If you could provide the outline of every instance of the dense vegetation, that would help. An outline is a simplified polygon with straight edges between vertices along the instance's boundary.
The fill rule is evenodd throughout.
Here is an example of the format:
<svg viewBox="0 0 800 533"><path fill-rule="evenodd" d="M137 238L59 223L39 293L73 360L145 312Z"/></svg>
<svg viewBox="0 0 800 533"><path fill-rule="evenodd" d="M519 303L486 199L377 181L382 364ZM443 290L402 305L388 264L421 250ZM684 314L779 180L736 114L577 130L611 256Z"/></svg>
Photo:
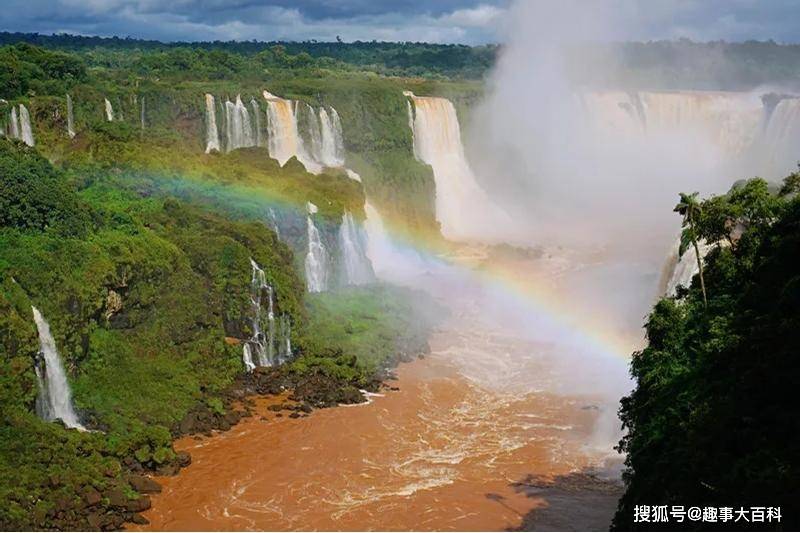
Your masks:
<svg viewBox="0 0 800 533"><path fill-rule="evenodd" d="M0 498L0 525L3 529L117 527L142 505L130 482L130 473L142 468L171 473L178 458L170 445L185 416L201 407L223 415L227 406L225 392L243 372L240 341L252 335L250 317L250 257L262 265L276 294L275 313L290 315L293 326L292 340L298 357L288 370L292 375L324 375L355 388L367 386L404 353L418 353L422 324L412 318L410 295L384 286L316 297L307 305L292 251L263 223L246 221L248 212L235 212L233 202L207 206L218 214L169 198L170 188L154 189L149 178L85 165L58 169L22 142L2 139L0 143L0 356ZM49 322L72 385L75 405L84 423L96 432L82 433L39 420L33 409L37 392L34 364L39 344L30 305L40 309Z"/></svg>
<svg viewBox="0 0 800 533"><path fill-rule="evenodd" d="M699 276L676 297L659 300L646 323L648 346L634 355L631 370L638 383L636 390L622 402L621 415L628 433L621 443L621 450L627 453L626 488L613 525L618 529L653 528L653 524L634 523L634 505L730 506L782 506L782 528L789 530L800 524L796 502L800 491L800 442L800 412L795 396L800 384L800 213L800 172L790 175L779 190L758 179L738 184L727 194L696 203L694 223L686 226L687 235L716 245L706 257L703 272L708 300L704 303ZM702 523L686 521L681 526L696 530ZM719 527L745 527L728 523ZM670 521L668 529L681 527Z"/></svg>
<svg viewBox="0 0 800 533"><path fill-rule="evenodd" d="M43 47L82 52L88 52L87 56L93 66L107 65L131 66L140 74L148 74L182 71L184 76L220 79L252 73L263 73L264 68L293 69L321 68L367 71L389 76L482 78L494 62L498 47L493 45L471 47L457 44L437 44L414 42L397 43L393 42L272 42L245 41L180 43L167 43L115 37L109 38L66 35L47 35L0 32L0 45L24 42Z"/></svg>

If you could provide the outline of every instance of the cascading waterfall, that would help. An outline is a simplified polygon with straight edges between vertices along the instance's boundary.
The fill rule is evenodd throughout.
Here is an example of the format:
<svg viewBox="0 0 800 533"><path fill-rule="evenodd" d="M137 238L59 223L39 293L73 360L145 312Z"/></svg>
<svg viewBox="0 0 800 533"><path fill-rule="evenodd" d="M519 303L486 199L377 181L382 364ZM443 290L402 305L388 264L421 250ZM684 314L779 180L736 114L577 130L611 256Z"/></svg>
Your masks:
<svg viewBox="0 0 800 533"><path fill-rule="evenodd" d="M339 230L338 237L342 260L342 268L343 284L348 285L363 285L375 281L375 274L370 261L366 253L366 236L364 231L349 211L345 211Z"/></svg>
<svg viewBox="0 0 800 533"><path fill-rule="evenodd" d="M317 206L308 201L307 206L308 213L307 216L307 228L308 248L305 260L305 270L307 281L307 288L309 292L321 292L327 290L328 286L328 253L321 239L320 233L314 223L312 217L317 211Z"/></svg>
<svg viewBox="0 0 800 533"><path fill-rule="evenodd" d="M323 134L320 122L318 118L317 114L311 106L307 104L303 104L298 108L303 111L303 119L302 123L307 131L309 140L308 144L310 155L306 155L306 159L313 157L317 161L322 162L320 155L324 151L323 142Z"/></svg>
<svg viewBox="0 0 800 533"><path fill-rule="evenodd" d="M250 103L253 111L254 133L255 146L263 146L262 135L261 118L261 114L259 105L255 98L252 98Z"/></svg>
<svg viewBox="0 0 800 533"><path fill-rule="evenodd" d="M227 138L226 149L227 152L244 147L251 147L255 145L252 126L247 108L243 103L240 96L237 95L235 103L228 101L225 102L226 114L226 134Z"/></svg>
<svg viewBox="0 0 800 533"><path fill-rule="evenodd" d="M774 176L793 168L800 156L800 115L800 98L794 98L784 98L780 100L770 115L764 129L762 145L764 149L765 159L765 166Z"/></svg>
<svg viewBox="0 0 800 533"><path fill-rule="evenodd" d="M9 135L11 138L20 139L20 127L19 120L16 107L12 107L10 114L9 125Z"/></svg>
<svg viewBox="0 0 800 533"><path fill-rule="evenodd" d="M690 245L679 258L680 237L674 245L668 261L667 270L669 273L664 292L666 296L675 296L677 291L678 286L689 287L693 278L699 271L695 249ZM698 245L702 261L713 246L701 241Z"/></svg>
<svg viewBox="0 0 800 533"><path fill-rule="evenodd" d="M142 131L145 130L145 126L146 106L146 100L144 96L142 96L141 100L140 121L140 126Z"/></svg>
<svg viewBox="0 0 800 533"><path fill-rule="evenodd" d="M266 274L255 261L250 259L252 270L251 279L251 306L253 335L245 344L243 357L246 368L253 363L253 355L257 356L258 366L270 366L275 363L274 352L274 326L273 289L266 281ZM262 308L262 300L265 292L268 300L267 313L265 317ZM263 328L265 318L267 325L266 334Z"/></svg>
<svg viewBox="0 0 800 533"><path fill-rule="evenodd" d="M74 124L74 113L73 104L71 96L68 94L66 95L67 117L67 133L70 138L74 138L76 135Z"/></svg>
<svg viewBox="0 0 800 533"><path fill-rule="evenodd" d="M112 122L114 119L114 111L111 102L106 98L104 98L104 105L106 118L108 122Z"/></svg>
<svg viewBox="0 0 800 533"><path fill-rule="evenodd" d="M335 109L331 107L331 112L330 117L324 106L319 109L319 117L321 137L321 142L319 147L319 151L316 155L317 160L325 166L334 167L340 167L344 165L342 132L340 120L338 114Z"/></svg>
<svg viewBox="0 0 800 533"><path fill-rule="evenodd" d="M35 146L30 117L28 110L24 105L20 104L19 109L20 131L23 142L29 146Z"/></svg>
<svg viewBox="0 0 800 533"><path fill-rule="evenodd" d="M206 146L205 153L207 154L213 151L220 152L220 143L216 119L216 109L214 96L210 94L205 94L206 112Z"/></svg>
<svg viewBox="0 0 800 533"><path fill-rule="evenodd" d="M68 428L85 429L80 423L72 405L71 394L64 369L48 324L37 308L32 306L34 320L38 331L40 343L40 354L43 361L44 369L41 361L37 361L36 371L39 388L37 400L37 411L40 417L48 421L61 419Z"/></svg>
<svg viewBox="0 0 800 533"><path fill-rule="evenodd" d="M282 166L292 157L298 154L299 137L295 112L292 102L275 96L264 90L263 95L267 103L268 135L268 147L270 156Z"/></svg>
<svg viewBox="0 0 800 533"><path fill-rule="evenodd" d="M280 326L279 336L278 355L280 361L282 362L290 360L292 356L291 335L291 323L289 317L285 315L281 315L279 320Z"/></svg>
<svg viewBox="0 0 800 533"><path fill-rule="evenodd" d="M780 96L778 101L771 105L756 92L723 92L719 91L639 92L604 91L583 93L579 96L589 123L599 135L613 138L615 142L629 142L651 138L691 140L705 154L711 149L720 165L737 171L780 179L795 166L800 140L800 97Z"/></svg>
<svg viewBox="0 0 800 533"><path fill-rule="evenodd" d="M264 90L264 97L267 102L267 120L268 144L270 156L283 165L292 157L296 157L310 173L319 174L326 167L342 167L344 163L344 150L341 120L335 109L330 107L330 112L322 106L317 112L309 105L303 102L282 99Z"/></svg>
<svg viewBox="0 0 800 533"><path fill-rule="evenodd" d="M284 363L292 357L291 343L291 322L289 316L284 314L276 318L275 311L275 293L273 287L267 283L265 271L251 258L251 325L253 333L250 339L243 343L243 361L247 372L251 371L257 366L266 367ZM265 312L262 304L265 296L267 304Z"/></svg>
<svg viewBox="0 0 800 533"><path fill-rule="evenodd" d="M414 144L414 154L416 158L432 167L436 188L436 217L441 225L442 234L447 238L458 240L494 240L492 231L499 227L511 227L512 222L509 217L490 201L484 190L479 186L465 157L457 115L453 104L445 98L416 96L408 90L405 94L413 102L414 108L411 121Z"/></svg>

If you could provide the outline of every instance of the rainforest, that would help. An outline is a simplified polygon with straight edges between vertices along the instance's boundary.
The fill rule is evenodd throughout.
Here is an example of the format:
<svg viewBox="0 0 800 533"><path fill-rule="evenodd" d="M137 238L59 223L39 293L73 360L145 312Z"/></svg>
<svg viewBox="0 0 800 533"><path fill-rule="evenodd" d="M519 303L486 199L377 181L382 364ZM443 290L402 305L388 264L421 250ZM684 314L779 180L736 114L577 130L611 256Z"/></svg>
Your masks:
<svg viewBox="0 0 800 533"><path fill-rule="evenodd" d="M0 34L0 530L687 530L708 529L790 530L800 525L800 410L793 394L800 384L800 45L789 42L622 38L621 29L635 24L604 4L517 2L510 6L501 44L253 39L177 41L8 30Z"/></svg>

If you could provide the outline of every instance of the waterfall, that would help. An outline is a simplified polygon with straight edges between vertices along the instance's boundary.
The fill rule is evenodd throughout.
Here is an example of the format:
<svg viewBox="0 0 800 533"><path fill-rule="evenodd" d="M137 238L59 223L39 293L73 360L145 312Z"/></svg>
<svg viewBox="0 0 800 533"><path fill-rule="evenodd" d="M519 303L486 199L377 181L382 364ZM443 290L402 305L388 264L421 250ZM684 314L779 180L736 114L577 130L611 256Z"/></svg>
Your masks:
<svg viewBox="0 0 800 533"><path fill-rule="evenodd" d="M228 101L225 102L226 114L226 134L227 138L226 151L229 152L236 149L246 147L251 147L255 145L252 126L247 108L243 103L240 96L237 95L235 103Z"/></svg>
<svg viewBox="0 0 800 533"><path fill-rule="evenodd" d="M765 160L765 166L772 175L780 176L782 172L792 169L800 157L800 98L785 98L780 100L770 115L764 130L762 144L764 148Z"/></svg>
<svg viewBox="0 0 800 533"><path fill-rule="evenodd" d="M268 144L270 156L282 165L292 157L296 157L310 173L319 174L326 167L342 167L344 163L344 151L341 120L335 109L330 106L330 113L322 106L317 112L309 105L303 102L282 99L264 90L264 97L267 102L267 120Z"/></svg>
<svg viewBox="0 0 800 533"><path fill-rule="evenodd" d="M251 258L251 324L253 333L250 339L243 343L243 362L247 371L251 371L257 366L271 366L284 363L292 357L291 343L291 329L290 316L283 314L276 318L275 309L275 292L272 286L267 283L265 271ZM266 295L266 312L262 304Z"/></svg>
<svg viewBox="0 0 800 533"><path fill-rule="evenodd" d="M492 232L500 227L512 227L513 221L490 201L484 190L479 186L466 159L462 144L458 119L453 104L445 98L431 97L418 97L407 91L403 93L414 103L412 126L415 158L432 166L436 190L435 200L436 218L440 223L442 233L446 238L463 239L493 240Z"/></svg>
<svg viewBox="0 0 800 533"><path fill-rule="evenodd" d="M327 290L328 286L328 253L323 243L319 232L311 216L317 212L317 207L308 201L307 229L308 249L305 260L305 270L307 281L307 287L309 292L321 292Z"/></svg>
<svg viewBox="0 0 800 533"><path fill-rule="evenodd" d="M299 137L294 107L291 101L279 98L264 90L263 95L267 102L268 136L268 147L270 156L282 166L292 157L298 154Z"/></svg>
<svg viewBox="0 0 800 533"><path fill-rule="evenodd" d="M35 146L30 117L28 110L23 104L19 104L19 127L21 140L29 146Z"/></svg>
<svg viewBox="0 0 800 533"><path fill-rule="evenodd" d="M145 106L146 102L145 96L142 96L141 103L140 120L141 130L145 130L145 120L146 110Z"/></svg>
<svg viewBox="0 0 800 533"><path fill-rule="evenodd" d="M682 256L678 257L680 242L680 237L674 245L672 252L668 261L668 267L669 276L666 283L665 292L666 296L675 296L677 291L678 286L689 287L694 276L699 273L697 261L697 256L695 252L694 246L690 245L684 252ZM713 247L702 241L698 243L698 247L702 260Z"/></svg>
<svg viewBox="0 0 800 533"><path fill-rule="evenodd" d="M269 224L271 228L275 233L279 241L281 236L280 234L280 230L276 213L274 209L271 206L268 211L269 219Z"/></svg>
<svg viewBox="0 0 800 533"><path fill-rule="evenodd" d="M356 222L350 212L345 211L339 230L338 237L342 258L343 274L343 281L345 285L362 285L375 281L375 275L371 264L366 252L366 236L363 229Z"/></svg>
<svg viewBox="0 0 800 533"><path fill-rule="evenodd" d="M69 428L85 429L80 423L72 405L71 394L64 369L48 324L37 308L32 307L34 319L39 334L40 346L40 355L43 360L44 366L43 371L39 361L36 366L37 380L39 384L39 395L37 399L37 411L40 417L48 421L59 419Z"/></svg>
<svg viewBox="0 0 800 533"><path fill-rule="evenodd" d="M259 146L259 147L263 145L262 137L261 118L261 114L259 106L257 101L253 97L250 102L253 111L254 125L254 132L255 146Z"/></svg>
<svg viewBox="0 0 800 533"><path fill-rule="evenodd" d="M106 118L108 122L112 122L114 119L114 113L112 105L110 101L106 98L104 100L105 112Z"/></svg>
<svg viewBox="0 0 800 533"><path fill-rule="evenodd" d="M67 133L70 138L75 138L76 134L74 127L74 116L73 103L70 95L68 94L66 95L67 117Z"/></svg>
<svg viewBox="0 0 800 533"><path fill-rule="evenodd" d="M251 276L251 322L253 333L252 337L245 344L243 359L246 367L254 362L252 356L256 356L259 366L270 366L275 363L274 352L274 328L273 289L266 281L265 273L254 260L250 259L252 271ZM268 302L266 318L262 306L263 294L267 294ZM263 328L265 318L267 327L265 333Z"/></svg>
<svg viewBox="0 0 800 533"><path fill-rule="evenodd" d="M20 139L20 127L19 120L16 107L12 107L10 114L10 122L9 129L10 127L9 135L11 138Z"/></svg>
<svg viewBox="0 0 800 533"><path fill-rule="evenodd" d="M278 352L278 357L281 362L290 360L292 356L291 335L291 323L288 316L282 314L279 320L280 326Z"/></svg>
<svg viewBox="0 0 800 533"><path fill-rule="evenodd" d="M344 164L342 135L340 119L335 109L331 107L331 115L329 116L325 108L321 107L319 111L319 117L321 136L320 150L318 154L318 161L326 166L333 167L340 167Z"/></svg>
<svg viewBox="0 0 800 533"><path fill-rule="evenodd" d="M213 151L220 152L220 144L218 130L216 120L216 113L215 100L214 96L210 94L205 94L206 112L206 146L205 153L207 154Z"/></svg>
<svg viewBox="0 0 800 533"><path fill-rule="evenodd" d="M310 155L317 161L321 163L324 149L323 142L323 133L320 122L316 113L310 105L304 104L302 108L304 111L304 119L303 124L308 131Z"/></svg>

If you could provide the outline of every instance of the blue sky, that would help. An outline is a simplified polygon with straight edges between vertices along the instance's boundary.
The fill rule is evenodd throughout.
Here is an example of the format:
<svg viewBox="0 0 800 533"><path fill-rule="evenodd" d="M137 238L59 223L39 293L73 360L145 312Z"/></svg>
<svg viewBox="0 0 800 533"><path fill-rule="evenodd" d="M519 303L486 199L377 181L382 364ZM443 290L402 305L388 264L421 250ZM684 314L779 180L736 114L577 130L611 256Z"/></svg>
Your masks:
<svg viewBox="0 0 800 533"><path fill-rule="evenodd" d="M149 0L3 0L0 10L0 30L48 33L66 32L77 34L132 37L172 41L181 40L304 40L308 39L333 40L338 35L345 40L403 40L476 44L502 41L511 1L506 0ZM620 37L637 39L686 37L698 40L717 40L773 39L780 42L800 42L800 0L608 0L609 9L636 12L629 27ZM549 7L557 11L559 3L553 1ZM605 0L582 0L589 3Z"/></svg>

